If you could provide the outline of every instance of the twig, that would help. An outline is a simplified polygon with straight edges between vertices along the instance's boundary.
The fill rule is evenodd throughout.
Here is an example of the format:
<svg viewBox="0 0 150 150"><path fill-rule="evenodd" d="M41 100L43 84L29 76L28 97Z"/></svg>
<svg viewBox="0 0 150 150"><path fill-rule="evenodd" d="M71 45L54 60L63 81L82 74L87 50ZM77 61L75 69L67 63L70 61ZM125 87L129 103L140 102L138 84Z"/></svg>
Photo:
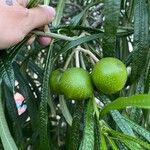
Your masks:
<svg viewBox="0 0 150 150"><path fill-rule="evenodd" d="M79 58L79 52L82 52L89 55L92 61L94 61L92 60L96 61L91 63L96 64L94 63L99 61L99 60L91 51L84 49L79 46L78 47L74 49L68 58L64 66L64 69L68 69L67 68L75 52L76 67L80 67L80 65L79 61L80 63Z"/></svg>
<svg viewBox="0 0 150 150"><path fill-rule="evenodd" d="M64 70L66 70L67 69L70 62L76 50L77 49L74 49L68 58L64 66Z"/></svg>
<svg viewBox="0 0 150 150"><path fill-rule="evenodd" d="M77 66L79 68L80 67L79 56L79 52L76 48L75 55L76 68Z"/></svg>
<svg viewBox="0 0 150 150"><path fill-rule="evenodd" d="M90 59L90 60L93 65L95 65L95 62L91 56Z"/></svg>
<svg viewBox="0 0 150 150"><path fill-rule="evenodd" d="M80 56L79 54L81 63L82 68L86 70L85 62L84 61L82 52L80 52Z"/></svg>
<svg viewBox="0 0 150 150"><path fill-rule="evenodd" d="M60 34L58 34L50 32L34 31L31 32L37 35L45 36L58 39L67 40L68 41L72 41L78 38L79 37L70 37Z"/></svg>
<svg viewBox="0 0 150 150"><path fill-rule="evenodd" d="M89 55L95 62L98 62L99 60L91 51L84 49L80 47L78 47L77 50L78 50Z"/></svg>

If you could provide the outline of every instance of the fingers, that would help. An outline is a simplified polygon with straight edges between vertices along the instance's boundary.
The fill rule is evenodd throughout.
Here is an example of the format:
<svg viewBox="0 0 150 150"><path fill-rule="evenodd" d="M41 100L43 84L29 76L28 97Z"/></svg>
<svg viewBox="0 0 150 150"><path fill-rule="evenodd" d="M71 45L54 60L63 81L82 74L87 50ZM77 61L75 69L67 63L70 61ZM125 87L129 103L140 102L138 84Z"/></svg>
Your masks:
<svg viewBox="0 0 150 150"><path fill-rule="evenodd" d="M19 4L24 7L26 7L28 3L28 0L16 0L18 3Z"/></svg>
<svg viewBox="0 0 150 150"><path fill-rule="evenodd" d="M41 45L46 46L48 46L50 44L52 39L49 37L40 36L39 38L38 36L38 41Z"/></svg>
<svg viewBox="0 0 150 150"><path fill-rule="evenodd" d="M52 39L50 37L41 36L37 37L37 39L38 43L44 46L47 46L51 43ZM34 36L32 37L28 40L27 45L30 45L35 41L36 37Z"/></svg>
<svg viewBox="0 0 150 150"><path fill-rule="evenodd" d="M9 6L17 6L22 5L20 6L26 7L28 3L28 0L5 0L1 2L0 3L1 4Z"/></svg>
<svg viewBox="0 0 150 150"><path fill-rule="evenodd" d="M2 35L0 37L0 49L8 48L9 47L14 45L19 42L30 32L34 29L46 25L53 20L53 19L55 15L55 11L52 7L44 6L40 6L35 8L29 9L25 8L26 2L25 0L17 0L21 3L16 4L16 6L13 2L13 6L9 7L11 6L1 4L0 23L0 33L2 33ZM46 41L45 44L46 45L48 44L48 40L50 43L50 39L45 38L47 39L46 40L42 38L40 41ZM13 1L17 3L17 1L15 0Z"/></svg>
<svg viewBox="0 0 150 150"><path fill-rule="evenodd" d="M26 17L26 22L27 26L26 27L26 31L29 32L36 28L46 25L53 20L54 16L55 16L55 12L54 8L53 8L49 6L40 6L35 8L29 9L29 13L27 19Z"/></svg>

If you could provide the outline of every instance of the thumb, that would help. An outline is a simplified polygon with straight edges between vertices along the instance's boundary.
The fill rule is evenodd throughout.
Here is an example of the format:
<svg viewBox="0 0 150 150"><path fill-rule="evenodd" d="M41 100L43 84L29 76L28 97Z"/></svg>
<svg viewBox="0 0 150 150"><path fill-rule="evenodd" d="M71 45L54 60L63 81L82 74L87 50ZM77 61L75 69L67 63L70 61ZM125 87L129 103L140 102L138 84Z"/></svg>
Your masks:
<svg viewBox="0 0 150 150"><path fill-rule="evenodd" d="M29 13L27 19L28 24L27 29L28 27L27 32L29 32L36 28L41 27L45 25L46 25L52 21L55 15L55 11L53 7L42 5L44 6L40 6L35 8L29 9Z"/></svg>

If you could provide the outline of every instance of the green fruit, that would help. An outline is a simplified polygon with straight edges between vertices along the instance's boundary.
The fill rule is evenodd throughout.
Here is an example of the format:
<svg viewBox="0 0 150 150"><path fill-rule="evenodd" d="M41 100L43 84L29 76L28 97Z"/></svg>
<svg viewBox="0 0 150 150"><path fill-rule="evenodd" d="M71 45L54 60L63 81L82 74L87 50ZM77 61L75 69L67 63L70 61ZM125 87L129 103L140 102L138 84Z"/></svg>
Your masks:
<svg viewBox="0 0 150 150"><path fill-rule="evenodd" d="M50 85L50 87L53 93L54 92L56 94L60 94L61 93L60 90L61 92L60 87L60 83L59 82L61 77L63 73L64 72L60 69L56 69L58 70L55 70L51 73L49 81Z"/></svg>
<svg viewBox="0 0 150 150"><path fill-rule="evenodd" d="M93 89L90 76L88 72L86 70L79 68L69 68L71 69L67 69L63 74L60 80L60 87L62 92L67 98L77 100L87 99L91 97L92 97L93 93Z"/></svg>
<svg viewBox="0 0 150 150"><path fill-rule="evenodd" d="M112 94L117 92L121 90L124 86L126 82L127 78L127 73L126 66L118 59L110 57L106 57L108 58L104 58L97 62L93 69L92 74L92 78L93 82L97 89L103 92L104 93L108 94Z"/></svg>

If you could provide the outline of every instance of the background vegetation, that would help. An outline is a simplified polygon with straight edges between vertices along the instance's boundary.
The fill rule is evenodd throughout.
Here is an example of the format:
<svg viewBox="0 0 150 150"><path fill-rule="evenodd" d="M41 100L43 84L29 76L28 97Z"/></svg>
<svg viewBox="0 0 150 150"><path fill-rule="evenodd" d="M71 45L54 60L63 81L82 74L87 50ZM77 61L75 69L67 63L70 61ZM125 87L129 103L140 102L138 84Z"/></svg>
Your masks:
<svg viewBox="0 0 150 150"><path fill-rule="evenodd" d="M149 36L150 18L150 0L56 0L40 2L55 7L57 12L55 19L49 26L50 30L45 33L42 31L34 31L29 35L19 44L9 49L0 52L0 125L1 149L10 150L22 150L26 149L41 150L57 150L61 149L74 150L104 150L108 149L119 150L139 150L150 149L150 95L148 94L150 91L150 55L149 46L150 40ZM128 80L124 88L120 92L110 95L106 95L100 92L94 91L95 98L93 100L79 101L68 100L61 95L53 95L49 86L49 77L52 70L67 67L68 58L71 58L68 68L69 67L77 66L79 61L81 67L91 71L94 63L93 56L99 59L110 56L118 58L126 64L128 71ZM36 40L32 45L28 46L26 42L31 35L46 35L54 38L49 46L41 46ZM28 109L19 117L14 99L14 92L20 92L25 98L25 103ZM36 6L39 2L34 0L30 2L28 6L32 7ZM79 53L75 52L77 48L81 49Z"/></svg>

